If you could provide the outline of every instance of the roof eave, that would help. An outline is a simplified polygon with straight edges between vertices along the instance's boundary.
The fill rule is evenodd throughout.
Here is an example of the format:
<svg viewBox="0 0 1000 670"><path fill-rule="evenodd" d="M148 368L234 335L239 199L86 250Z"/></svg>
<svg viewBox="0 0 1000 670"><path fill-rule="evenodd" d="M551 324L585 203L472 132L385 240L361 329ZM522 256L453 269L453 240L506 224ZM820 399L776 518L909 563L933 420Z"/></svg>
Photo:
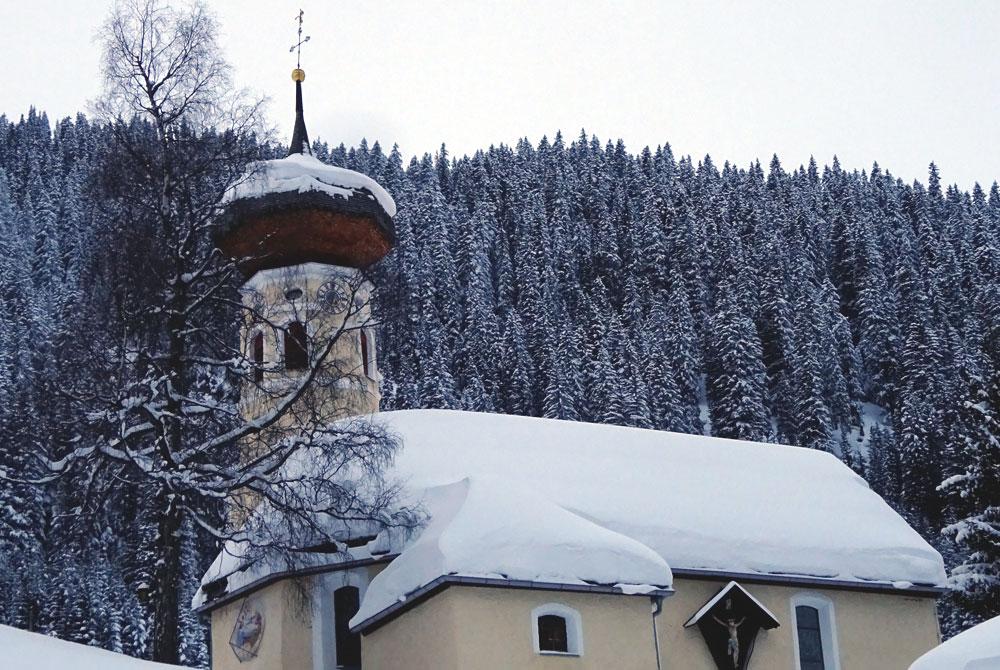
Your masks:
<svg viewBox="0 0 1000 670"><path fill-rule="evenodd" d="M369 633L386 624L406 611L448 587L457 585L496 588L527 589L547 591L617 595L629 597L643 596L653 598L664 598L674 594L674 588L658 588L640 593L629 593L616 586L583 584L569 584L497 578L489 578L454 575L445 575L438 578L409 594L405 600L397 602L350 629L352 633Z"/></svg>

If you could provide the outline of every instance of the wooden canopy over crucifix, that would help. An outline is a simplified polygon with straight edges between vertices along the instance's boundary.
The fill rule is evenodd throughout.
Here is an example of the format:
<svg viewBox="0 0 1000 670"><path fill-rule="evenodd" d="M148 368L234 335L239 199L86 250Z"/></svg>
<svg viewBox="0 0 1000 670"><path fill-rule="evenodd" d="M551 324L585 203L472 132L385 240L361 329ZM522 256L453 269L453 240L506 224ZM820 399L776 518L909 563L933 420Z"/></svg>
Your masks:
<svg viewBox="0 0 1000 670"><path fill-rule="evenodd" d="M758 600L736 582L732 580L696 612L685 624L685 628L697 625L719 670L747 670L759 630L777 628L780 624L776 617Z"/></svg>

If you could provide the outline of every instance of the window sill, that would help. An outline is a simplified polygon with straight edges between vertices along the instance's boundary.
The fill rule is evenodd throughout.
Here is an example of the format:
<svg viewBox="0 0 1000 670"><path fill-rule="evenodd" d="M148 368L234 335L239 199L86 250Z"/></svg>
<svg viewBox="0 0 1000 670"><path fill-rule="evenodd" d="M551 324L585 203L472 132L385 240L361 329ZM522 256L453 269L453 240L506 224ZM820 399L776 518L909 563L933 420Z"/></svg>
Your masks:
<svg viewBox="0 0 1000 670"><path fill-rule="evenodd" d="M573 657L580 657L582 654L571 652L547 651L537 651L536 654L543 656L550 656Z"/></svg>

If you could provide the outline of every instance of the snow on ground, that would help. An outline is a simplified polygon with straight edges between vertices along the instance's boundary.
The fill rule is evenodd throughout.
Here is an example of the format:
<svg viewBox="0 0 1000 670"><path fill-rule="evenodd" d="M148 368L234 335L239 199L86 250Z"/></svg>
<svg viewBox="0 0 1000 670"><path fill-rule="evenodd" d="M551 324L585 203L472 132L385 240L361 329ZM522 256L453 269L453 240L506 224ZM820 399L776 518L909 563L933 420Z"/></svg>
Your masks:
<svg viewBox="0 0 1000 670"><path fill-rule="evenodd" d="M162 664L138 659L97 648L65 641L35 633L31 633L0 624L0 666L6 670L180 670L180 666Z"/></svg>
<svg viewBox="0 0 1000 670"><path fill-rule="evenodd" d="M996 617L980 624L950 639L920 658L910 666L910 670L1000 670L1000 617Z"/></svg>
<svg viewBox="0 0 1000 670"><path fill-rule="evenodd" d="M401 483L410 503L428 503L426 491L469 479L496 478L519 490L530 490L552 505L652 549L674 570L705 570L747 575L785 575L857 582L877 582L892 586L945 585L942 557L852 471L832 455L816 450L597 424L446 410L409 410L376 414L374 418L400 437L402 446L387 477ZM227 592L264 578L270 569L260 564L233 574L240 564L221 556L202 583L230 575ZM453 538L466 531L470 545L485 541L470 523L448 529ZM536 557L544 553L545 536L526 533L519 541L537 543ZM343 556L325 555L316 558L331 563L343 560ZM404 547L391 541L393 553ZM200 590L195 605L205 603ZM627 581L632 575L624 575L615 582Z"/></svg>
<svg viewBox="0 0 1000 670"><path fill-rule="evenodd" d="M855 426L850 429L847 436L849 443L856 448L863 457L868 458L870 451L871 432L874 427L887 427L891 422L888 412L883 408L875 404L866 402L861 404L861 426ZM839 428L832 432L831 438L834 444L839 446L843 433Z"/></svg>
<svg viewBox="0 0 1000 670"><path fill-rule="evenodd" d="M671 586L672 576L667 563L653 550L630 538L602 527L555 504L542 495L505 479L483 476L463 480L428 490L424 502L432 520L414 542L370 583L361 608L351 622L356 626L441 576L477 577L579 585L590 583L616 585L624 591L638 593Z"/></svg>
<svg viewBox="0 0 1000 670"><path fill-rule="evenodd" d="M271 193L320 191L336 197L348 198L365 190L378 202L390 217L395 216L396 207L393 199L379 184L370 178L354 171L326 164L311 155L303 154L293 154L285 158L266 161L256 164L246 180L238 184L227 193L226 201L255 198Z"/></svg>

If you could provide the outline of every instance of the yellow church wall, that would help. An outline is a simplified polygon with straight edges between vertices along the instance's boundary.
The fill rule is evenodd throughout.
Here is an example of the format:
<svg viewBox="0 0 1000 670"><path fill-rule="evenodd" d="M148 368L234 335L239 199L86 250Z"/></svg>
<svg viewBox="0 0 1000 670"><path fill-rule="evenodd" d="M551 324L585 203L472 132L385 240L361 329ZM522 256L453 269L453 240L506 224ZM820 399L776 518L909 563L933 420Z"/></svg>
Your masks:
<svg viewBox="0 0 1000 670"><path fill-rule="evenodd" d="M363 657L365 670L388 670L405 667L412 670L497 670L513 668L538 669L656 668L649 599L635 596L451 586L363 637ZM832 602L840 670L904 670L917 658L940 642L934 599L876 592L805 588L795 586L744 584L745 588L773 612L782 626L759 634L750 663L751 670L796 670L793 597L813 594ZM678 578L675 583L676 594L664 601L662 614L657 619L663 670L716 670L698 627L686 629L682 625L727 582ZM580 612L584 653L578 657L537 655L533 647L531 610L546 603L559 603Z"/></svg>
<svg viewBox="0 0 1000 670"><path fill-rule="evenodd" d="M918 657L939 643L939 632L934 599L867 591L855 591L779 585L743 583L744 587L777 617L782 626L772 630L759 632L749 668L761 670L796 669L792 597L815 594L832 602L841 670L905 670ZM716 670L697 625L686 629L682 625L727 583L722 581L679 579L675 580L675 594L666 600L658 624L661 642L663 670Z"/></svg>
<svg viewBox="0 0 1000 670"><path fill-rule="evenodd" d="M655 668L649 599L614 595L453 586L437 594L362 638L364 670L387 670L398 668L436 670L488 670L497 669L556 670L564 668L591 670ZM557 603L576 609L582 617L583 653L579 656L538 655L534 650L531 613L533 609L549 603Z"/></svg>
<svg viewBox="0 0 1000 670"><path fill-rule="evenodd" d="M307 596L309 579L299 581L285 580L274 583L212 611L211 617L212 670L313 670L312 657L312 637L310 604ZM229 643L239 613L246 601L264 616L264 631L256 657L243 662L238 659Z"/></svg>

